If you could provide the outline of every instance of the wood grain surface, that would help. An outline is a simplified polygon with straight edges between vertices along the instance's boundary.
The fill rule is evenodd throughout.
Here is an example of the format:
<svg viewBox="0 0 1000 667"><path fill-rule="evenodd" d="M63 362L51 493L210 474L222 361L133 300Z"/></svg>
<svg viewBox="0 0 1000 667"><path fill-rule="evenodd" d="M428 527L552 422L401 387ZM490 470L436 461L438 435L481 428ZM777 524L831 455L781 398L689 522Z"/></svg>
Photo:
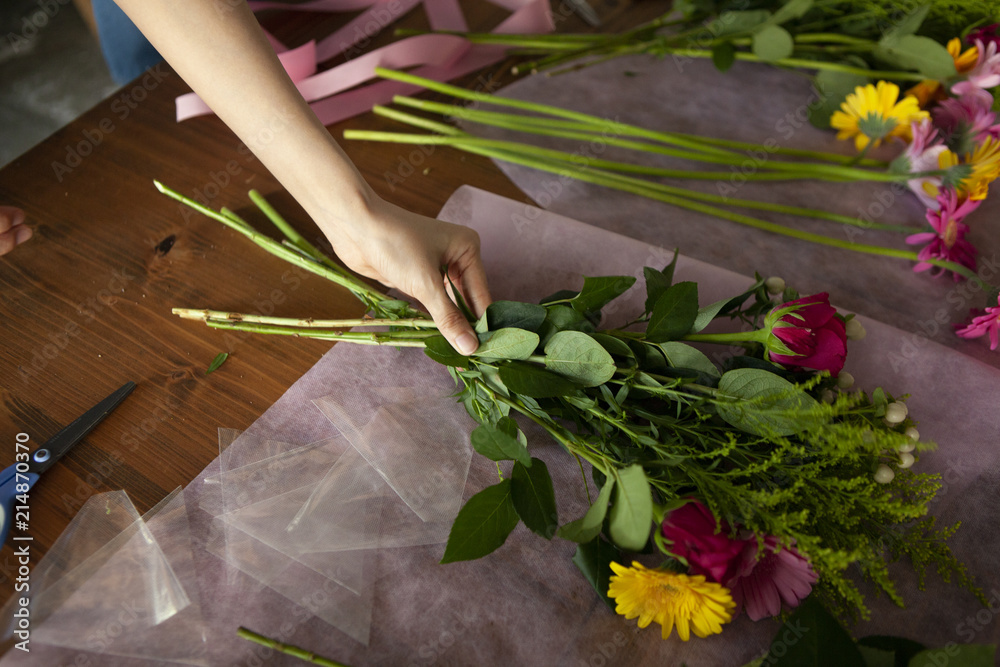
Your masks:
<svg viewBox="0 0 1000 667"><path fill-rule="evenodd" d="M122 383L133 379L139 387L107 420L48 472L30 493L31 564L37 563L88 498L95 493L124 488L142 513L177 486L185 485L217 455L217 428L245 429L330 348L327 342L220 332L170 315L171 307L203 307L288 316L357 317L362 309L347 291L270 256L243 237L155 192L153 178L215 207L229 206L265 230L268 222L250 205L246 191L257 188L308 238L321 239L317 227L217 117L203 117L179 124L174 121L174 97L190 90L164 63L137 79L0 171L0 202L24 208L36 236L0 261L0 468L14 461L16 434L27 433L36 447ZM388 181L414 147L341 141L377 192L395 203L432 217L459 185L470 184L519 200L529 201L487 160L438 146L406 179ZM350 15L267 12L261 21L290 47L330 33L349 19ZM594 0L607 32L630 27L667 10L669 2ZM472 30L489 30L506 15L489 2L461 2ZM0 553L0 600L10 597L18 566L9 540ZM466 78L461 85L497 87L510 80L511 60ZM399 127L370 113L328 128L337 138L347 128L392 130ZM557 2L552 2L559 32L588 31L587 26ZM427 28L424 12L418 7L394 27ZM219 352L231 353L224 366L208 376L204 371ZM389 27L367 47L376 48L395 39Z"/></svg>

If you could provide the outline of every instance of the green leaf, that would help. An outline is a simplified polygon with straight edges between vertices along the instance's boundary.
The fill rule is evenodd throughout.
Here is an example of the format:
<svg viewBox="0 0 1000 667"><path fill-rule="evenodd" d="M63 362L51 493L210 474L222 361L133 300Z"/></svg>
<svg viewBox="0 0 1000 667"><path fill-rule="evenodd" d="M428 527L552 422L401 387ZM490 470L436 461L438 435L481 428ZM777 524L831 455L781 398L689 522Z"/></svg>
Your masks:
<svg viewBox="0 0 1000 667"><path fill-rule="evenodd" d="M897 43L899 39L905 36L915 34L925 19L931 7L929 3L917 7L908 13L904 15L902 19L885 32L880 41L881 44L890 45Z"/></svg>
<svg viewBox="0 0 1000 667"><path fill-rule="evenodd" d="M511 392L528 396L534 398L549 398L572 394L580 387L569 380L560 375L525 362L513 362L508 365L502 365L499 369L500 379Z"/></svg>
<svg viewBox="0 0 1000 667"><path fill-rule="evenodd" d="M800 413L816 406L816 401L789 381L765 370L753 368L740 368L723 373L718 388L723 394L739 399L731 402L721 400L716 405L717 412L726 422L748 433L761 436L779 435L784 436L794 434L814 424L815 417Z"/></svg>
<svg viewBox="0 0 1000 667"><path fill-rule="evenodd" d="M679 339L689 332L696 319L698 311L698 299L697 284L693 282L682 282L672 286L663 292L652 309L646 332L646 339L652 342L660 342Z"/></svg>
<svg viewBox="0 0 1000 667"><path fill-rule="evenodd" d="M974 644L956 645L952 644L948 649L932 649L921 652L910 660L908 667L939 667L942 663L940 654L945 653L947 664L964 667L995 667L996 646L991 644Z"/></svg>
<svg viewBox="0 0 1000 667"><path fill-rule="evenodd" d="M733 299L726 298L699 309L694 323L689 333L696 333L701 331L708 326L720 311L730 303Z"/></svg>
<svg viewBox="0 0 1000 667"><path fill-rule="evenodd" d="M872 635L857 640L858 647L867 658L866 649L870 648L893 653L894 660L890 667L907 667L911 658L926 648L923 644L901 637Z"/></svg>
<svg viewBox="0 0 1000 667"><path fill-rule="evenodd" d="M606 604L614 611L616 605L608 595L610 577L614 574L609 565L619 557L619 551L609 542L600 536L588 543L578 545L572 560L577 567Z"/></svg>
<svg viewBox="0 0 1000 667"><path fill-rule="evenodd" d="M603 333L594 333L590 336L599 343L607 351L611 354L631 359L634 359L635 356L631 349L625 341L619 338Z"/></svg>
<svg viewBox="0 0 1000 667"><path fill-rule="evenodd" d="M471 560L485 556L501 546L518 522L518 516L511 497L511 479L506 479L495 485L486 488L471 497L460 510L452 526L441 564L465 560Z"/></svg>
<svg viewBox="0 0 1000 667"><path fill-rule="evenodd" d="M538 331L542 344L546 343L551 336L558 331L571 330L581 331L592 334L595 330L594 325L580 312L568 306L562 305L547 306L547 317Z"/></svg>
<svg viewBox="0 0 1000 667"><path fill-rule="evenodd" d="M653 514L653 506L650 486L643 469L640 465L634 464L618 471L615 501L611 507L609 529L611 540L620 547L632 551L641 551L649 540Z"/></svg>
<svg viewBox="0 0 1000 667"><path fill-rule="evenodd" d="M496 330L506 328L516 328L536 332L546 317L546 309L541 305L511 301L497 301L490 304L487 308L484 316L488 325L488 330Z"/></svg>
<svg viewBox="0 0 1000 667"><path fill-rule="evenodd" d="M771 62L790 57L794 51L794 40L788 31L778 25L768 25L752 35L752 53L762 60Z"/></svg>
<svg viewBox="0 0 1000 667"><path fill-rule="evenodd" d="M539 343L539 335L533 332L517 328L505 328L479 335L481 343L473 356L488 360L526 359L533 354Z"/></svg>
<svg viewBox="0 0 1000 667"><path fill-rule="evenodd" d="M895 667L895 656L893 652L861 645L856 645L863 658L863 663L864 667Z"/></svg>
<svg viewBox="0 0 1000 667"><path fill-rule="evenodd" d="M528 528L537 534L549 540L554 536L558 527L558 518L553 484L545 463L537 458L530 458L529 468L519 462L514 464L511 479L511 490L513 502L519 516Z"/></svg>
<svg viewBox="0 0 1000 667"><path fill-rule="evenodd" d="M739 33L748 32L767 22L771 19L771 13L765 10L745 10L741 11L724 11L706 27L716 37Z"/></svg>
<svg viewBox="0 0 1000 667"><path fill-rule="evenodd" d="M875 57L896 67L908 70L915 70L930 79L944 80L956 75L954 60L943 45L930 38L916 35L905 35L887 42L883 39L874 51Z"/></svg>
<svg viewBox="0 0 1000 667"><path fill-rule="evenodd" d="M614 486L614 477L608 477L597 498L582 518L569 522L558 529L558 537L583 544L588 543L599 535L608 507L612 490Z"/></svg>
<svg viewBox="0 0 1000 667"><path fill-rule="evenodd" d="M483 424L473 430L470 438L473 448L480 454L493 461L514 460L526 465L531 465L531 458L525 446L514 437L499 429Z"/></svg>
<svg viewBox="0 0 1000 667"><path fill-rule="evenodd" d="M664 353L671 367L697 370L713 377L719 377L720 373L718 369L708 357L699 350L687 344L679 342L667 342L660 344L660 348Z"/></svg>
<svg viewBox="0 0 1000 667"><path fill-rule="evenodd" d="M219 368L228 358L229 354L225 352L218 354L213 360L205 372L205 376L213 372Z"/></svg>
<svg viewBox="0 0 1000 667"><path fill-rule="evenodd" d="M728 41L717 43L712 49L712 61L715 66L720 72L724 72L731 68L735 61L736 50L732 43Z"/></svg>
<svg viewBox="0 0 1000 667"><path fill-rule="evenodd" d="M813 126L826 130L830 130L830 120L834 112L838 110L849 94L853 93L858 86L864 86L871 82L869 78L859 74L822 70L814 77L814 85L821 99L809 105L809 120Z"/></svg>
<svg viewBox="0 0 1000 667"><path fill-rule="evenodd" d="M444 336L435 336L425 339L425 354L438 363L454 367L460 367L467 368L471 365L470 358L462 355L453 348Z"/></svg>
<svg viewBox="0 0 1000 667"><path fill-rule="evenodd" d="M585 387L597 386L606 382L612 378L617 368L611 355L593 338L587 334L575 331L561 331L554 334L545 345L545 367L573 380Z"/></svg>
<svg viewBox="0 0 1000 667"><path fill-rule="evenodd" d="M604 306L628 290L637 280L631 276L613 276L589 277L585 276L583 288L574 298L569 301L569 305L581 313L601 310Z"/></svg>
<svg viewBox="0 0 1000 667"><path fill-rule="evenodd" d="M805 664L814 667L843 667L847 665L864 665L863 658L849 635L831 614L824 609L813 595L804 600L778 631L769 648L770 664L774 667L800 667Z"/></svg>
<svg viewBox="0 0 1000 667"><path fill-rule="evenodd" d="M781 24L793 19L799 18L808 12L814 4L813 0L790 0L776 10L769 22L773 24Z"/></svg>

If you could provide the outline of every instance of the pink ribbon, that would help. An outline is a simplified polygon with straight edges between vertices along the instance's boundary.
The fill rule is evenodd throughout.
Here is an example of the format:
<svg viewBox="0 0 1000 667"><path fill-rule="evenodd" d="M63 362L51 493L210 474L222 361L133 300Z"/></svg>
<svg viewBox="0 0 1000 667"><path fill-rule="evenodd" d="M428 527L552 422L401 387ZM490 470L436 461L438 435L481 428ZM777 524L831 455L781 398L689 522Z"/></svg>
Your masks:
<svg viewBox="0 0 1000 667"><path fill-rule="evenodd" d="M417 75L445 82L500 61L506 52L502 46L471 44L460 37L447 35L420 35L407 38L358 57L331 69L317 73L318 64L350 49L371 37L419 4L423 4L431 27L436 30L467 31L467 23L456 0L316 0L293 5L261 0L247 3L255 12L272 9L319 12L364 11L338 31L318 42L311 42L290 50L268 34L284 68L324 125L330 125L370 110L372 106L390 102L393 95L412 93L420 88L392 81L377 81L360 86L375 78L374 67L408 70ZM547 0L490 0L513 13L492 31L505 34L549 32L554 28ZM177 122L212 113L211 109L193 92L176 98Z"/></svg>

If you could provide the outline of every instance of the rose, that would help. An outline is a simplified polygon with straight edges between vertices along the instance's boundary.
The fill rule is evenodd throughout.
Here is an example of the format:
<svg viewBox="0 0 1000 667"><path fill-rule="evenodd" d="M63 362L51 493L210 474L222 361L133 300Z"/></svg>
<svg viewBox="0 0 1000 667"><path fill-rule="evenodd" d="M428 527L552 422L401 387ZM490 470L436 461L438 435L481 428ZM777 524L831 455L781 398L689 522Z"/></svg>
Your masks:
<svg viewBox="0 0 1000 667"><path fill-rule="evenodd" d="M765 319L767 359L790 368L803 368L829 372L836 377L842 369L846 356L846 335L844 322L835 309L830 305L827 293L820 293L785 303L771 310Z"/></svg>
<svg viewBox="0 0 1000 667"><path fill-rule="evenodd" d="M670 550L676 557L685 559L689 565L691 574L702 575L715 582L723 582L732 578L739 563L739 557L743 550L745 540L729 538L730 528L725 522L717 523L715 518L706 506L700 502L693 500L672 511L664 520L661 528L663 536L672 543Z"/></svg>

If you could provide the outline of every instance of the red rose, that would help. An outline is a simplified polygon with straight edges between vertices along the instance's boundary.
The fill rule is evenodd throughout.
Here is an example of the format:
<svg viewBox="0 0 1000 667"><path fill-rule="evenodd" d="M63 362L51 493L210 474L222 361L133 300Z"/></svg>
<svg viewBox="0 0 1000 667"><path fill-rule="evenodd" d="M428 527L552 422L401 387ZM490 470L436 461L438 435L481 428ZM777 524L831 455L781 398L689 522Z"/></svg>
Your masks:
<svg viewBox="0 0 1000 667"><path fill-rule="evenodd" d="M830 304L827 293L821 293L785 303L773 309L768 315L765 322L770 334L767 339L767 358L786 367L812 369L820 371L829 371L831 375L837 376L843 367L846 356L846 335L844 322Z"/></svg>

